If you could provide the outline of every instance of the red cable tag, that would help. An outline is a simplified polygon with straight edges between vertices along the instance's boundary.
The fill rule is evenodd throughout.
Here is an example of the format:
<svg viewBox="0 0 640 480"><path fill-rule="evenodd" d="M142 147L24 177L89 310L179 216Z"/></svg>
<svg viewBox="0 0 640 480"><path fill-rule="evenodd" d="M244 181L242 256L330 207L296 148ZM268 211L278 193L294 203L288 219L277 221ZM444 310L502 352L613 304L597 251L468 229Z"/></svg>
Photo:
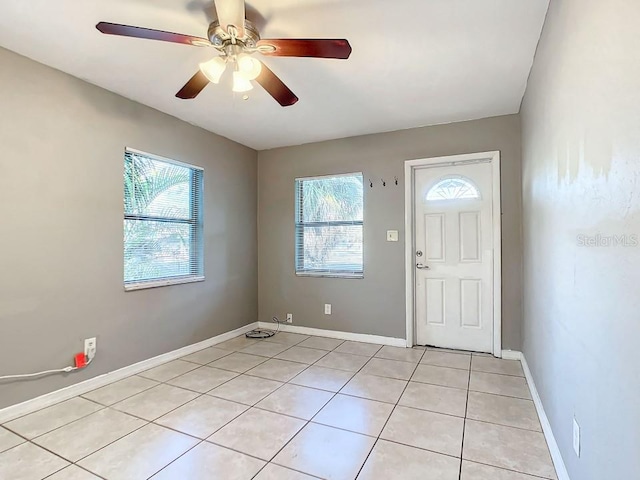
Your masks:
<svg viewBox="0 0 640 480"><path fill-rule="evenodd" d="M84 353L77 353L75 356L75 366L78 368L84 368L86 365L86 357Z"/></svg>

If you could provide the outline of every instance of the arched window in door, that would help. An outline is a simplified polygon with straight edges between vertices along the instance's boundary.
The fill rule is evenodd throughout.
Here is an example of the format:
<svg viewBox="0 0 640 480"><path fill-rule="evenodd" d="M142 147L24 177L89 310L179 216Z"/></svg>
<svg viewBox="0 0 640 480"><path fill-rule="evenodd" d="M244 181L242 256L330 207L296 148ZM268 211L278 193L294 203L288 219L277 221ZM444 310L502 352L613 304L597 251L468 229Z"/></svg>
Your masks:
<svg viewBox="0 0 640 480"><path fill-rule="evenodd" d="M462 199L480 199L480 193L477 187L468 178L457 176L455 177L448 177L441 179L430 188L426 195L426 201L436 201Z"/></svg>

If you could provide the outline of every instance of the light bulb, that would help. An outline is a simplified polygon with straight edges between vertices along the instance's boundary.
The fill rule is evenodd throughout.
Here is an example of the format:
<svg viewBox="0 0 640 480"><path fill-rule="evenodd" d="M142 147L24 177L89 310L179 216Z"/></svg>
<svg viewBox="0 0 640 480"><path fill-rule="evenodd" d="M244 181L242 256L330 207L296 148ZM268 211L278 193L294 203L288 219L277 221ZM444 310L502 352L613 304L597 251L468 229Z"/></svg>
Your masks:
<svg viewBox="0 0 640 480"><path fill-rule="evenodd" d="M233 71L233 86L232 91L240 93L245 92L253 89L253 86L249 80L239 71Z"/></svg>
<svg viewBox="0 0 640 480"><path fill-rule="evenodd" d="M225 70L226 66L226 60L221 57L217 57L211 60L200 64L199 66L202 73L206 76L208 80L215 84L219 83L221 77Z"/></svg>
<svg viewBox="0 0 640 480"><path fill-rule="evenodd" d="M245 53L242 53L237 56L237 60L238 70L248 80L253 80L257 78L261 72L262 66L261 62L256 59Z"/></svg>

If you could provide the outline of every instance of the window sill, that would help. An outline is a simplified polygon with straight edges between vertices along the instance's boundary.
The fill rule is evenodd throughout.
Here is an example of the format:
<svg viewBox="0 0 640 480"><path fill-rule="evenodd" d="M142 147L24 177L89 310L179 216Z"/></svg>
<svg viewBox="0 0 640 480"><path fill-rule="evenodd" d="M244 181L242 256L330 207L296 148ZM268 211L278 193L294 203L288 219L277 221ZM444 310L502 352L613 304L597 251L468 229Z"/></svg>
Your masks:
<svg viewBox="0 0 640 480"><path fill-rule="evenodd" d="M296 276L303 277L333 278L356 279L363 279L365 274L361 273L341 273L319 272L295 272Z"/></svg>
<svg viewBox="0 0 640 480"><path fill-rule="evenodd" d="M124 286L124 291L133 291L137 290L161 287L182 284L200 282L205 280L205 276L190 276L188 277L180 277L171 279L155 280L139 282L126 283Z"/></svg>

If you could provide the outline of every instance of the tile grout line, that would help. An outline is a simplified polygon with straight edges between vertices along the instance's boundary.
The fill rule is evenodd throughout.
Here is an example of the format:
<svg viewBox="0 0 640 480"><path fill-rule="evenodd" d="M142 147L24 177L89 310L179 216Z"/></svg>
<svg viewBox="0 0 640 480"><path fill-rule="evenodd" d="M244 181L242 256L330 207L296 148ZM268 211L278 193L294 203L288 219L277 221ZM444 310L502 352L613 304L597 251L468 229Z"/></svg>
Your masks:
<svg viewBox="0 0 640 480"><path fill-rule="evenodd" d="M327 393L332 393L333 395L323 406L320 410L336 396L339 394L345 396L372 401L373 402L389 405L394 405L396 404L379 400L375 400L353 394L342 392L342 388L337 392L332 391L310 386L300 385L293 383L289 383L296 377L294 377L285 383L290 385L305 388ZM313 420L317 415L319 411L308 420L304 418L282 412L277 412L261 407L256 404L253 408L271 412L297 419L320 425L328 426L349 432L373 437L372 435L368 435L358 432L339 427L332 426L317 422ZM361 370L370 362L366 362L358 371L337 369L332 367L321 367L342 372L346 372L352 374L352 376L347 382L351 381L356 374L361 373ZM410 380L399 379L395 377L391 377L372 374L366 374L368 375L385 378L410 382ZM366 357L371 360L376 359L399 361L399 360L376 357L375 355L372 357ZM417 366L414 362L401 361L402 363L415 364L414 371ZM459 416L444 414L443 415L452 416L456 418L460 418ZM418 410L429 411L429 410L415 408ZM315 363L308 366L315 366ZM346 354L350 356L354 354ZM410 409L414 407L406 407ZM333 353L330 351L326 353ZM269 394L266 398L272 394ZM432 413L438 413L437 411Z"/></svg>
<svg viewBox="0 0 640 480"><path fill-rule="evenodd" d="M464 446L464 434L466 431L466 425L467 419L472 421L509 428L512 428L535 433L544 433L541 431L530 430L518 427L490 422L482 420L471 419L467 417L469 396L471 392L478 393L506 398L529 401L529 399L525 399L518 397L503 395L487 392L474 391L469 388L467 395L467 407L465 411L465 420L464 418L465 425L463 433L463 448ZM546 477L541 477L535 474L528 473L481 462L474 460L468 460L469 462L487 466L501 470L530 476L541 479L550 480ZM502 374L487 372L483 372L476 370L476 372L494 375L504 376L519 377L512 375ZM473 372L472 366L470 366L470 377ZM462 473L462 461L461 464L460 476ZM540 421L536 411L536 418ZM519 362L522 366L522 361L514 360Z"/></svg>
<svg viewBox="0 0 640 480"><path fill-rule="evenodd" d="M301 387L328 393L333 393L332 398L327 403L329 403L333 398L339 394L345 396L361 399L377 403L396 406L396 405L413 410L424 411L459 419L464 419L464 417L422 408L413 407L411 406L399 405L399 398L398 402L394 403L371 399L366 397L361 397L353 394L345 393L340 390L339 392L333 392L314 387L299 385L287 382L288 384ZM329 425L315 421L314 419L320 411L319 411L309 420L286 413L282 412L275 412L256 405L251 408L254 408L269 412L312 423L348 432L366 436L373 438L378 438L378 437L360 432L347 429L346 428ZM458 459L461 458L454 455L444 453L428 449L421 447L417 447L392 440L384 440L386 441L419 449ZM406 381L408 383L403 390L403 394L411 380L398 379L398 378L365 373L367 375L396 380ZM353 371L348 372L353 374L352 379L358 373L362 373L361 371L366 365L366 364L354 373ZM416 364L413 362L402 362L407 363L414 364L414 371L420 363ZM465 390L454 387L444 387L447 388L453 388L457 390ZM345 371L333 368L328 368L332 370ZM376 358L380 359L380 357L375 357L368 357L372 359ZM494 423L482 421L480 422L492 424ZM440 387L442 385L433 384ZM386 360L395 360L393 359L383 359ZM325 404L320 410L326 406L326 403ZM493 424L496 425L501 425L499 424Z"/></svg>
<svg viewBox="0 0 640 480"><path fill-rule="evenodd" d="M324 408L339 392L334 392L333 396L308 420L304 419L306 423L286 442L256 474L253 478L257 477L264 468L274 460L280 452L296 438L300 432L310 424L312 419L316 416L318 412ZM329 351L319 359L308 367L305 371L310 367L319 361L327 355L335 350L338 346L343 345L344 341L339 344L332 350ZM285 384L296 385L289 382L294 379L298 376L295 377L294 377L289 381ZM274 465L278 465L284 468L289 468L278 464L274 463ZM311 387L305 387L308 388L313 388ZM304 473L303 471L299 473ZM346 381L345 386L347 382Z"/></svg>
<svg viewBox="0 0 640 480"><path fill-rule="evenodd" d="M467 460L467 462L485 466L507 472L515 473L521 475L529 476L535 479L548 480L554 480L548 477L542 477L536 474L524 472L490 464L474 460Z"/></svg>
<svg viewBox="0 0 640 480"><path fill-rule="evenodd" d="M471 369L472 372L483 374L491 375L495 375L504 377L519 378L526 379L524 375L516 375L504 373L490 372L480 370L476 369ZM507 360L501 360L504 361L509 361Z"/></svg>
<svg viewBox="0 0 640 480"><path fill-rule="evenodd" d="M105 410L107 407L104 406L96 402L91 401L87 399L83 399L85 400L103 407L95 411L51 430L43 433L37 436L30 439L7 428L6 424L1 426L8 430L26 441L1 453L4 453L17 447L26 444L30 444L37 448L41 449L61 459L67 463L64 467L49 474L43 478L48 478L76 463L51 450L46 447L36 443L32 441L60 429L73 423L84 419L95 413ZM45 409L43 408L31 413L35 413ZM65 402L61 402L55 405L58 405ZM83 467L77 466L81 469ZM79 398L77 397L71 397L74 398Z"/></svg>
<svg viewBox="0 0 640 480"><path fill-rule="evenodd" d="M220 445L208 440L208 438L225 427L255 406L258 403L268 396L274 393L280 389L288 383L282 381L282 385L277 388L264 397L253 404L248 406L239 402L233 401L231 402L244 406L249 407L241 413L234 417L223 425L215 430L211 435L204 439L201 439L197 437L191 437L196 438L200 441L192 447L181 454L159 470L152 474L148 479L156 475L170 466L176 462L185 455L189 452L194 449L198 446L205 442L218 446L222 448L225 448L250 457L255 458L261 461L265 461L266 460L235 450L235 449ZM210 396L214 398L221 398L211 395L207 394L220 386L225 384L229 382L234 379L246 374L250 370L258 366L262 365L275 357L265 357L264 361L253 367L244 372L238 374L238 375L202 394L198 397L194 398L192 401L205 395ZM278 355L294 347L296 344L292 345L287 345L287 348L281 352L276 355ZM185 433L163 425L158 425L165 428L169 428L172 430L182 434L185 434ZM150 422L156 425L155 421L177 409L175 409ZM191 402L188 402L176 408L179 408ZM256 475L265 467L263 466ZM234 353L243 353L238 351L233 352ZM209 363L213 363L218 359L216 359ZM254 344L255 344L261 340L257 340ZM222 400L230 401L232 400L223 399ZM303 371L309 367L307 366ZM270 462L268 461L265 466ZM253 355L252 353L247 355ZM258 354L253 356L259 356ZM238 373L237 371L232 373ZM254 377L257 378L262 378L260 377ZM239 338L239 336L234 338ZM192 435L186 434L187 435L191 436Z"/></svg>
<svg viewBox="0 0 640 480"><path fill-rule="evenodd" d="M351 376L336 392L330 392L333 393L331 398L308 420L306 420L306 423L297 431L295 435L290 438L278 451L271 459L267 464L272 463L273 459L275 459L279 453L295 439L302 430L312 423L316 425L322 425L317 423L313 422L313 420L319 413L323 409L337 396L340 392L356 375L362 371L362 370L369 362L375 356L371 356L368 361L364 364L355 372L348 372L353 374ZM332 350L327 353L333 352L340 346L347 341L343 341ZM375 445L375 441L369 453L365 459L365 463L368 456ZM373 355L374 355L383 347L380 346ZM275 463L273 464L281 466L284 468L289 468L279 464ZM323 425L324 426L328 428L334 428L336 427L331 427ZM267 466L265 465L261 471ZM306 388L312 388L311 386ZM356 433L355 431L350 433ZM300 473L306 473L305 471ZM327 367L321 367L324 368L329 368ZM255 475L257 476L260 472ZM322 357L323 359L326 355ZM295 385L294 383L290 385ZM346 430L340 429L346 431Z"/></svg>
<svg viewBox="0 0 640 480"><path fill-rule="evenodd" d="M61 469L48 475L41 480L45 480L50 478L66 469L71 467L74 466L98 478L102 480L108 480L103 477L95 473L90 471L82 466L77 464L73 462L70 462L70 463ZM53 455L58 455L52 452L51 452L49 452L55 454ZM69 462L68 459L67 462Z"/></svg>
<svg viewBox="0 0 640 480"><path fill-rule="evenodd" d="M35 436L30 439L24 435L12 429L8 424L14 421L39 412L52 407L58 406L75 398L80 398L80 396L76 396L64 401L38 410L33 412L14 419L6 423L0 425L2 427L14 434L19 436L30 442L40 437L57 430L74 422L85 418L106 408L105 406L97 402L87 399L83 398L81 399L90 403L98 405L100 407L98 410L94 411L70 421L64 424L47 431Z"/></svg>
<svg viewBox="0 0 640 480"><path fill-rule="evenodd" d="M201 350L199 350L183 357L179 357L175 360L180 360L202 366L208 365L208 364L226 357L236 352L223 349L219 348L215 348L215 346L211 346ZM212 348L226 353L226 354L211 361L204 364L198 362L193 360L187 360L185 357L191 356L202 351L206 350ZM151 370L149 369L144 371ZM165 364L160 364L163 365ZM141 372L142 373L145 371Z"/></svg>
<svg viewBox="0 0 640 480"><path fill-rule="evenodd" d="M159 473L164 470L179 459L206 441L198 439L201 440L184 452L170 462L151 474L150 476L146 477L147 479L148 480Z"/></svg>
<svg viewBox="0 0 640 480"><path fill-rule="evenodd" d="M89 398L84 397L85 393L77 396L86 400L91 401L98 404L103 405L108 408L111 407L117 403L121 402L141 393L143 393L157 386L164 382L160 382L145 377L141 377L135 374L119 381L131 378L136 377L156 382L156 384L142 390L133 394L127 396L115 402L110 405L105 405L98 402ZM113 385L118 382L112 383L99 388L104 388L104 387ZM92 393L91 392L86 393Z"/></svg>
<svg viewBox="0 0 640 480"><path fill-rule="evenodd" d="M218 446L222 448L225 448L250 457L255 458L261 461L265 460L245 453L235 450L235 449L220 445L208 440L208 438L225 427L255 406L258 403L268 396L282 388L286 383L284 382L277 388L261 399L255 403L251 405L243 404L239 402L226 399L208 394L220 386L225 384L243 375L247 375L247 372L265 363L274 358L275 357L263 357L265 360L244 372L240 373L236 376L217 386L213 388L207 392L203 393L199 396L175 409L150 422L161 427L168 428L178 433L188 435L199 440L194 446L187 450L157 471L151 475L148 479L159 473L177 461L189 452L194 449L198 446L205 442ZM201 439L185 433L163 425L156 424L155 421L165 416L179 408L205 395L210 396L210 397L217 398L239 404L240 405L249 407L242 412L236 416L231 419L223 425L215 430L211 435L204 439ZM296 345L287 345L287 348L278 354L283 353L292 348ZM244 353L248 355L258 356L262 357L261 355L259 355ZM251 345L257 344L261 340L258 340ZM231 353L242 353L244 352L238 351L237 351ZM214 363L217 359L209 363ZM271 343L277 343L275 342L268 342ZM303 370L304 372L308 367ZM260 377L253 377L256 378L262 378ZM232 373L238 373L237 371ZM180 386L175 388L181 388ZM264 465L266 466L269 462ZM234 338L239 338L239 336Z"/></svg>
<svg viewBox="0 0 640 480"><path fill-rule="evenodd" d="M400 395L398 397L394 406L382 427L371 449L367 455L365 459L357 473L355 479L359 476L372 453L380 439L383 432L396 409L409 384L410 381L425 355L427 350L425 349L420 357L419 361L416 364Z"/></svg>
<svg viewBox="0 0 640 480"><path fill-rule="evenodd" d="M74 420L62 425L31 439L27 439L25 437L21 437L26 439L26 442L36 447L44 450L64 460L69 464L74 464L76 463L49 449L49 448L39 444L34 441L44 436L59 430L74 423L85 419L94 414L105 410L109 408L95 402L91 402L100 406L101 408L89 414ZM70 465L66 465L66 466L62 468L66 468ZM139 429L137 427L134 431ZM59 470L53 473L57 473ZM52 473L50 476L54 474Z"/></svg>
<svg viewBox="0 0 640 480"><path fill-rule="evenodd" d="M533 430L531 429L498 423L472 418L464 417L473 422L481 423L489 425L492 425L500 427L509 428L523 431L543 434L543 430ZM478 392L473 392L476 393Z"/></svg>
<svg viewBox="0 0 640 480"><path fill-rule="evenodd" d="M468 411L471 374L472 371L473 355L470 359L468 376L467 383L467 391L466 396L465 409L463 423L462 437L460 455L459 480L463 480L462 479L463 453L464 449L464 442L466 430L466 426Z"/></svg>

